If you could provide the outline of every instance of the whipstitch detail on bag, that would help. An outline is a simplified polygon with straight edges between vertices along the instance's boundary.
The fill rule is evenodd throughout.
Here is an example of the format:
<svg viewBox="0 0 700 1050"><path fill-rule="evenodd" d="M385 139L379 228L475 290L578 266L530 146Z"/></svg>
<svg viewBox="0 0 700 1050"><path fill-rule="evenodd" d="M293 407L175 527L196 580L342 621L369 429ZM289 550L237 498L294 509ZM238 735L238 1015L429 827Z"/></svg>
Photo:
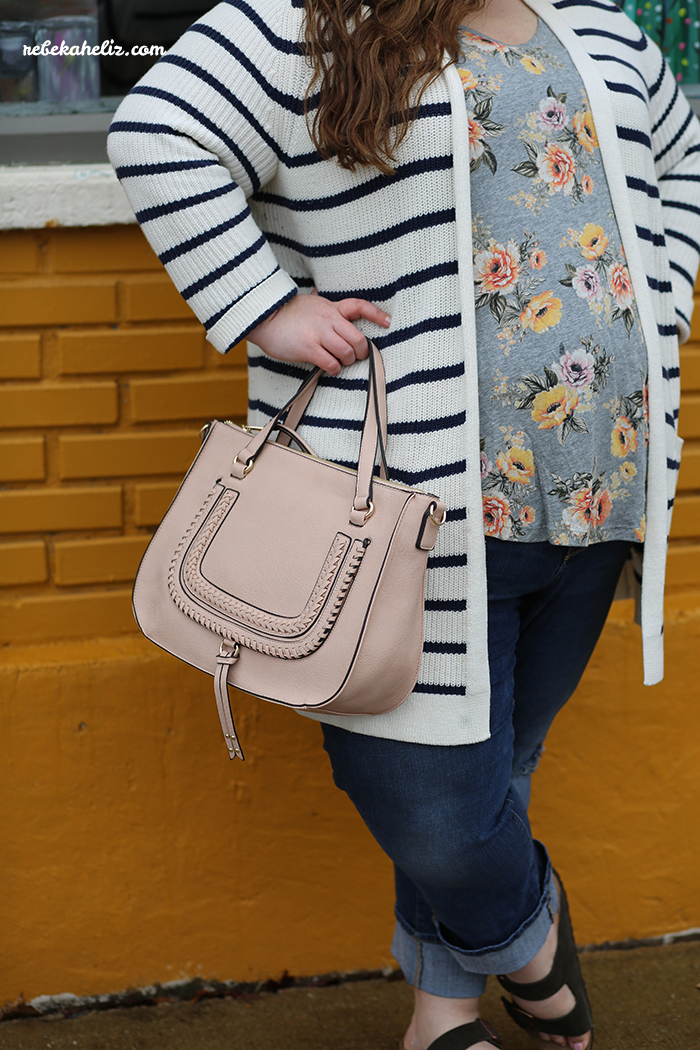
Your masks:
<svg viewBox="0 0 700 1050"><path fill-rule="evenodd" d="M214 586L202 575L202 563L211 541L239 496L235 490L225 489L219 495L214 489L179 545L171 562L168 579L169 591L176 605L191 618L224 638L263 653L285 659L296 659L310 654L321 646L333 627L361 563L366 547L362 541L354 541L338 532L331 545L313 589L303 609L295 617L285 617L255 607ZM205 609L187 599L194 599L207 604ZM217 619L217 612L226 620Z"/></svg>

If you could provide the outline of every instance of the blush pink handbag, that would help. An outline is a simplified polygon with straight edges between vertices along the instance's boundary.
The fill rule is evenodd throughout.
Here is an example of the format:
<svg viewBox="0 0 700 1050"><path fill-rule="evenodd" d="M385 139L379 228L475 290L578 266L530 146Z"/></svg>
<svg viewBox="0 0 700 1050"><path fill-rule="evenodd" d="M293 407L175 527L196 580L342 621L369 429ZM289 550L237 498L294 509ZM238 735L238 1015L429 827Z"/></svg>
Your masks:
<svg viewBox="0 0 700 1050"><path fill-rule="evenodd" d="M230 759L243 757L230 710L227 683L263 699L302 710L323 710L343 715L378 714L397 708L411 692L417 679L423 644L424 581L427 561L447 508L436 496L386 480L386 393L381 353L370 343L370 382L357 471L318 458L294 431L323 372L319 369L310 375L293 398L259 431L225 422L208 423L201 448L141 561L133 592L134 614L145 636L170 653L213 676L217 706ZM378 443L380 452L380 478L372 476ZM268 439L274 429L280 430L276 441ZM288 447L293 438L302 451Z"/></svg>

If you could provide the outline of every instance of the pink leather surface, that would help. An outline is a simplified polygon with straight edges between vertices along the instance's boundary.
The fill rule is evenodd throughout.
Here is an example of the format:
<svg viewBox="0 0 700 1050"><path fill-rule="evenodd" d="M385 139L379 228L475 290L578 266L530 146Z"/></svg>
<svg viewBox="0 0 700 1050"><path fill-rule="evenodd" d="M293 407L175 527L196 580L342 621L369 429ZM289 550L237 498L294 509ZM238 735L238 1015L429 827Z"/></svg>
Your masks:
<svg viewBox="0 0 700 1050"><path fill-rule="evenodd" d="M231 685L274 702L305 709L324 707L340 714L378 714L398 706L413 690L422 654L424 582L427 559L445 509L435 496L375 478L371 480L373 512L365 517L367 501L360 493L369 488L378 423L372 410L365 425L360 470L363 476L273 441L264 442L235 425L215 422L141 562L134 589L134 611L143 633L166 651L217 677L217 700L222 713L224 670ZM380 393L380 426L385 427L384 372L375 347L378 362L376 387ZM239 645L237 658L217 660L222 642L224 651Z"/></svg>

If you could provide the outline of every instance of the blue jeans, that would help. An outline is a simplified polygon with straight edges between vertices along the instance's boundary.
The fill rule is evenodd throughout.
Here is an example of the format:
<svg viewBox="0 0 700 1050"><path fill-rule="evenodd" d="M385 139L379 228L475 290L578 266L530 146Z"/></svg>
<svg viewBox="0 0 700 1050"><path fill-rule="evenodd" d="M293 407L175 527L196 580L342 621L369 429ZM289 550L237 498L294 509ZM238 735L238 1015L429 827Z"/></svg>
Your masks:
<svg viewBox="0 0 700 1050"><path fill-rule="evenodd" d="M602 630L630 544L617 540L580 548L487 539L488 642L491 683L491 736L480 743L450 746L425 745L367 736L326 724L322 727L336 785L346 791L378 843L395 863L397 925L392 950L410 983L439 996L470 997L482 994L487 974L513 972L531 960L543 944L559 904L545 847L532 838L528 817L530 782L552 719L574 692Z"/></svg>

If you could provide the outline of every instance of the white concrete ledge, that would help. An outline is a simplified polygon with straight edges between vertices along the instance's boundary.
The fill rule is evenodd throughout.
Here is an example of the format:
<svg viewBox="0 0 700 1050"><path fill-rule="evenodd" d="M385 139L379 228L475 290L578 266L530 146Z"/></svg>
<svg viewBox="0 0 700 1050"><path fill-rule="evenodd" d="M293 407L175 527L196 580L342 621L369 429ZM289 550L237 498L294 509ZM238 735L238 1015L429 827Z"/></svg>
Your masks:
<svg viewBox="0 0 700 1050"><path fill-rule="evenodd" d="M0 229L37 229L47 227L83 227L135 223L135 216L111 166L106 163L87 165L59 165L0 167Z"/></svg>

